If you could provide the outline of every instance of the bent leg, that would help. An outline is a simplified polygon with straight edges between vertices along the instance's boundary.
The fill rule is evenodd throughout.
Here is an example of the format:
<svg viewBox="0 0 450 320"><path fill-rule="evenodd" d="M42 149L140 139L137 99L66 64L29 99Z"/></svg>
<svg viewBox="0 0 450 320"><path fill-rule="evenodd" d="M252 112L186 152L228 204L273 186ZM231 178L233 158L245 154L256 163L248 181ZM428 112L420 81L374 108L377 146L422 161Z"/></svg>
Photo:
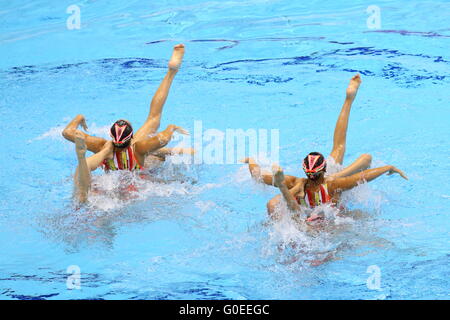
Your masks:
<svg viewBox="0 0 450 320"><path fill-rule="evenodd" d="M333 144L333 148L330 155L337 163L342 164L345 152L346 146L346 137L350 112L352 104L356 96L356 94L361 83L360 75L358 74L351 78L350 83L346 91L346 98L337 121L334 133Z"/></svg>
<svg viewBox="0 0 450 320"><path fill-rule="evenodd" d="M372 156L369 154L362 154L361 156L350 165L343 169L343 170L331 175L331 177L338 178L349 176L355 173L365 170L370 167L372 159Z"/></svg>
<svg viewBox="0 0 450 320"><path fill-rule="evenodd" d="M63 137L68 141L75 142L75 138L78 133L82 134L84 142L86 145L88 150L95 153L99 152L105 144L107 140L99 137L91 136L85 133L78 130L78 126L81 125L87 131L87 126L83 115L77 115L65 128L62 133Z"/></svg>
<svg viewBox="0 0 450 320"><path fill-rule="evenodd" d="M267 203L267 208L269 216L272 220L278 220L280 219L279 204L281 199L281 195L278 195L274 197Z"/></svg>
<svg viewBox="0 0 450 320"><path fill-rule="evenodd" d="M136 132L135 137L136 140L140 140L147 137L150 134L156 132L160 125L160 122L164 105L168 96L171 85L176 74L177 73L182 61L184 53L184 44L179 44L174 47L173 53L168 65L168 70L158 89L157 90L152 99L148 116L143 126Z"/></svg>

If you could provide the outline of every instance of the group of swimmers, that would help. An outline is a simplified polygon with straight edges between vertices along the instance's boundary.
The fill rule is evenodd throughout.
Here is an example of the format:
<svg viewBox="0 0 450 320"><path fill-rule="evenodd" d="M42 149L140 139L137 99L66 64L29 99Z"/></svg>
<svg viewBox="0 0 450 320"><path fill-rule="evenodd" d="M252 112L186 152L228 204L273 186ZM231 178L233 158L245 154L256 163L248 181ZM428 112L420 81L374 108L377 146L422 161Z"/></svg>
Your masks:
<svg viewBox="0 0 450 320"><path fill-rule="evenodd" d="M174 132L189 134L186 130L178 126L171 124L165 130L158 132L163 109L166 100L173 80L181 65L185 49L183 44L179 44L174 47L172 56L168 64L168 71L152 99L148 116L143 126L135 134L129 121L122 119L118 120L111 126L110 133L112 140L92 136L78 129L80 125L87 132L87 127L85 119L82 115L77 115L62 132L64 138L75 143L78 163L74 178L75 196L80 203L85 203L88 199L88 195L91 188L91 172L101 166L105 171L126 170L134 171L146 168L151 161L163 161L166 156L174 154L194 154L194 150L190 148L166 148ZM371 181L386 173L390 174L397 173L402 177L408 179L402 171L391 165L370 169L371 159L370 154L363 154L353 163L337 173L330 175L326 175L327 161L321 153L312 152L303 159L303 169L307 178L301 178L289 175L284 175L283 171L276 163L272 168L272 172L263 172L258 164L251 158L247 158L242 161L247 163L251 174L253 178L266 184L279 188L281 194L270 200L267 205L269 216L275 220L280 218L278 207L283 198L289 210L295 213L305 213L305 222L311 222L325 218L313 209L322 204L336 206L339 202L342 191L348 190L365 181ZM345 153L348 122L351 108L361 82L361 77L357 74L351 78L350 83L346 91L346 97L335 127L333 143L333 148L328 159L342 166ZM86 150L93 152L92 156L86 158Z"/></svg>

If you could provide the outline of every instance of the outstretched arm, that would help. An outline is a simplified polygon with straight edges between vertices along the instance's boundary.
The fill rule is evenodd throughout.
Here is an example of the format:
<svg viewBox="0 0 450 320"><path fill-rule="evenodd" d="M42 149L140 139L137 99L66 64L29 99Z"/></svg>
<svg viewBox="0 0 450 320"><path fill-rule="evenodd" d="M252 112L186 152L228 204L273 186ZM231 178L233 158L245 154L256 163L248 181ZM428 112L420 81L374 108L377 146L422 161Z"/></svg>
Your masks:
<svg viewBox="0 0 450 320"><path fill-rule="evenodd" d="M159 133L155 136L138 141L135 144L135 152L143 156L147 155L148 153L153 152L163 147L169 143L172 138L174 132L178 132L182 134L188 135L189 132L182 128L178 126L174 125L169 125L165 130Z"/></svg>
<svg viewBox="0 0 450 320"><path fill-rule="evenodd" d="M331 193L340 190L347 190L352 188L356 186L360 183L364 181L368 182L373 180L386 173L389 175L396 173L401 174L399 175L405 179L408 179L406 175L400 170L393 166L390 165L377 168L365 170L347 177L339 178L329 181L329 188Z"/></svg>
<svg viewBox="0 0 450 320"><path fill-rule="evenodd" d="M342 170L329 176L331 178L339 178L349 176L361 171L368 169L370 167L372 160L372 156L369 154L362 154L361 156L350 165L346 167Z"/></svg>
<svg viewBox="0 0 450 320"><path fill-rule="evenodd" d="M250 172L252 177L257 181L262 182L268 185L274 186L274 176L272 173L268 172L263 172L260 167L255 161L254 159L250 158L245 158L241 160L241 162L246 163L248 163ZM289 175L284 175L285 179L284 182L288 189L291 189L296 183L297 177Z"/></svg>
<svg viewBox="0 0 450 320"><path fill-rule="evenodd" d="M86 159L88 166L88 167L90 171L94 171L96 169L102 164L104 160L111 157L114 148L112 142L113 141L107 141L103 147L102 150L95 154L87 158Z"/></svg>
<svg viewBox="0 0 450 320"><path fill-rule="evenodd" d="M88 150L96 153L100 151L107 140L103 139L103 138L91 136L85 133L78 130L78 127L81 125L83 129L87 131L87 127L84 116L80 114L75 117L66 127L63 131L62 134L64 138L72 142L75 142L75 137L77 131L81 133L82 135Z"/></svg>
<svg viewBox="0 0 450 320"><path fill-rule="evenodd" d="M156 132L160 125L160 122L164 105L167 99L171 85L175 77L182 62L183 57L185 48L183 44L179 44L174 47L173 53L168 65L168 70L160 85L154 95L151 101L149 114L143 126L135 133L134 137L136 141L138 141L147 138L149 134Z"/></svg>
<svg viewBox="0 0 450 320"><path fill-rule="evenodd" d="M288 190L294 198L296 195L301 198L304 198L304 188L306 184L307 180L306 178L297 178L295 186Z"/></svg>

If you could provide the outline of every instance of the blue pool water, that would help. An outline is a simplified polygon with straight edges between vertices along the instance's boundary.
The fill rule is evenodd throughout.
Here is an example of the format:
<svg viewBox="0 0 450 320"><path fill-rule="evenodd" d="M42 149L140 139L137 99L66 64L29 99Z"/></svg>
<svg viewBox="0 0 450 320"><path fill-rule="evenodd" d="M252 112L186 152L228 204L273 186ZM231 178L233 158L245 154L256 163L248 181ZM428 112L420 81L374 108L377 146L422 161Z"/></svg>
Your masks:
<svg viewBox="0 0 450 320"><path fill-rule="evenodd" d="M0 1L0 104L2 148L0 182L0 299L449 299L450 286L449 253L450 101L450 1L290 1L286 0L214 1L184 0L170 1L18 1ZM361 211L363 218L344 220L333 229L313 236L287 224L268 224L265 203L278 193L276 189L255 184L243 165L198 164L184 165L170 159L156 174L166 182L144 182L138 199L122 200L109 194L92 198L89 209L75 210L72 200L72 177L76 163L73 145L61 138L61 129L78 113L84 114L92 133L107 137L107 128L118 118L127 118L138 128L147 115L149 102L165 72L172 46L181 42L186 45L185 61L175 80L164 111L162 127L172 122L193 131L195 121L201 120L204 128L280 129L280 163L288 174L302 175L300 160L310 151L330 152L332 133L349 78L358 71L364 79L351 113L345 164L365 152L373 155L373 165L393 164L407 173L409 182L397 176L384 176L347 194L348 206ZM81 30L68 30L66 9L73 4L80 6ZM368 29L366 8L372 4L380 7L381 29ZM74 265L81 269L81 289L67 289L68 267ZM332 251L336 259L312 268L307 259ZM118 179L117 175L102 176L100 170L93 179L107 190ZM370 287L370 265L380 270L380 289ZM305 248L304 252L279 248L293 240Z"/></svg>

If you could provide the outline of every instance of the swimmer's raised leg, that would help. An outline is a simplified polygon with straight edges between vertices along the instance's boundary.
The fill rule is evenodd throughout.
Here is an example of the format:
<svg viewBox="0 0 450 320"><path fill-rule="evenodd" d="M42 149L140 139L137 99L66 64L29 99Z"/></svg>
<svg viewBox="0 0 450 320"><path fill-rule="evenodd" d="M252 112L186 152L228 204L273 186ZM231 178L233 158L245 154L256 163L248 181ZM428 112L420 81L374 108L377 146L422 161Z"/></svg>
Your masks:
<svg viewBox="0 0 450 320"><path fill-rule="evenodd" d="M179 44L174 47L173 51L172 56L168 64L168 70L166 74L159 87L155 93L152 99L150 106L150 110L146 121L142 127L138 130L134 136L136 141L147 138L149 134L155 133L158 129L160 125L160 122L164 105L168 96L170 88L174 78L177 73L179 68L181 65L184 54L185 49L183 44Z"/></svg>
<svg viewBox="0 0 450 320"><path fill-rule="evenodd" d="M333 146L330 156L334 159L336 163L342 164L344 157L346 146L346 137L350 112L352 104L356 96L359 87L361 83L361 79L359 73L351 78L349 85L346 91L346 98L337 121L334 133Z"/></svg>

